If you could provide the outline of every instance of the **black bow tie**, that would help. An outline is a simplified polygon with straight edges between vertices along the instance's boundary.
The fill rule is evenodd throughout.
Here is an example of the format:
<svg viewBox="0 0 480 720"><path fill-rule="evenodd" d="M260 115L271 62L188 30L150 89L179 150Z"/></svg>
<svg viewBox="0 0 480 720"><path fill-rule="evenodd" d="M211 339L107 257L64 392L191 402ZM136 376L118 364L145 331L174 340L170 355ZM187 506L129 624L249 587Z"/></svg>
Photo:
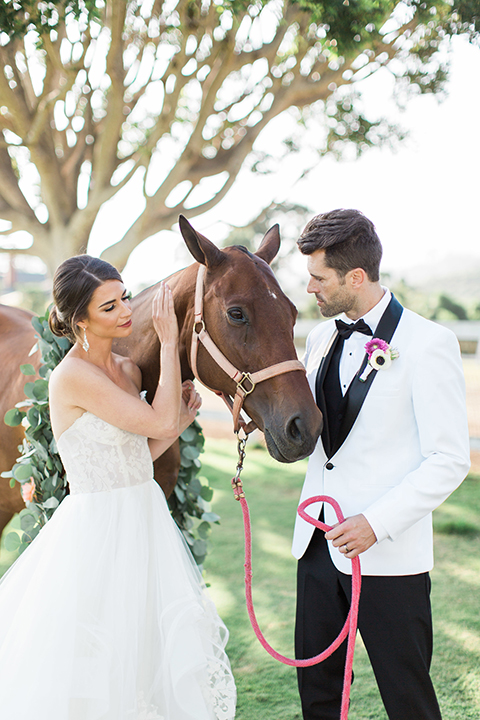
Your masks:
<svg viewBox="0 0 480 720"><path fill-rule="evenodd" d="M358 332L362 333L366 335L373 335L371 328L367 325L363 319L357 321L357 322L349 324L337 319L335 321L338 332L341 338L347 339L351 336L353 332Z"/></svg>

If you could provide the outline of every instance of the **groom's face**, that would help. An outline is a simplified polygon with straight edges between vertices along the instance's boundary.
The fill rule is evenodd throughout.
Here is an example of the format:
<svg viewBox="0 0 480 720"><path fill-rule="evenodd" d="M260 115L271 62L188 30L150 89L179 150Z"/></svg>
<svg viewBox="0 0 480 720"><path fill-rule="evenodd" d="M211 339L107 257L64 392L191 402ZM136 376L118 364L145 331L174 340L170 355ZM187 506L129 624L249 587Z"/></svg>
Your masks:
<svg viewBox="0 0 480 720"><path fill-rule="evenodd" d="M348 278L348 274L341 278L334 269L327 266L325 262L325 250L318 250L307 256L307 268L310 275L310 279L307 288L307 292L315 295L319 309L324 317L333 317L343 312L347 313L355 306L355 295L349 286Z"/></svg>

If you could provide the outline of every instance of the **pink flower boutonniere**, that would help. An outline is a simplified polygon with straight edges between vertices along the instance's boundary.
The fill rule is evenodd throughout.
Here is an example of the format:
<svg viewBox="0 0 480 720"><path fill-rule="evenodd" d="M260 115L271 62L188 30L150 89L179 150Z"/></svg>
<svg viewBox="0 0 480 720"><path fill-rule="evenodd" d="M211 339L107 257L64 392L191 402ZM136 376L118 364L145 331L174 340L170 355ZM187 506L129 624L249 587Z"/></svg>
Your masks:
<svg viewBox="0 0 480 720"><path fill-rule="evenodd" d="M374 338L365 344L365 350L368 356L368 361L367 365L359 378L360 382L365 382L372 370L381 370L388 369L392 363L392 361L399 357L399 353L397 349L392 347L385 341L379 338Z"/></svg>

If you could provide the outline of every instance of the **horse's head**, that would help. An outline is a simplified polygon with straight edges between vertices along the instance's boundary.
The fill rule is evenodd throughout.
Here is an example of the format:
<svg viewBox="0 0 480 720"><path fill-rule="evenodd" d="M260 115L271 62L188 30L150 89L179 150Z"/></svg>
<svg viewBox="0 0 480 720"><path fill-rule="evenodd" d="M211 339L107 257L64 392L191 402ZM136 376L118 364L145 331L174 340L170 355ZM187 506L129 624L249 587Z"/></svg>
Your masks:
<svg viewBox="0 0 480 720"><path fill-rule="evenodd" d="M201 265L205 266L203 313L204 325L213 342L233 366L242 372L252 374L280 363L297 359L293 338L293 330L297 313L296 308L282 291L269 265L278 252L280 244L278 224L267 232L257 252L253 254L242 246L232 246L221 250L192 227L185 218L180 217L180 228L188 248L199 265L189 267L184 278L192 294L193 280ZM246 396L244 403L245 410L264 433L269 452L276 459L283 462L292 462L307 456L313 451L322 427L322 418L313 398L303 370L297 370L283 373L257 383L253 391ZM197 376L210 388L234 397L237 385L200 343L197 356ZM191 367L191 339L194 320L193 296L185 310L181 331L181 343L188 355Z"/></svg>

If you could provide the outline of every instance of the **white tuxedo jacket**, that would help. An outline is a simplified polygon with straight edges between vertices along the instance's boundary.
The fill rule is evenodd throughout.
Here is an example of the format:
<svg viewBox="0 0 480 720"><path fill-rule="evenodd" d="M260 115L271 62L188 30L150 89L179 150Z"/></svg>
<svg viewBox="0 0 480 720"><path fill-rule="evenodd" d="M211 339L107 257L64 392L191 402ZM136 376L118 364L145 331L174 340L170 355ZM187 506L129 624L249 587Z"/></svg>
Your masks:
<svg viewBox="0 0 480 720"><path fill-rule="evenodd" d="M465 398L465 386L458 341L452 332L408 310L404 310L390 344L400 352L388 369L378 371L348 436L328 462L321 439L310 457L300 502L315 495L326 495L337 499L345 517L363 513L375 532L377 543L359 556L363 575L406 575L429 571L433 566L432 513L464 479L470 466L469 442ZM310 386L315 397L316 375L327 345L335 329L332 319L320 324L309 334L304 361ZM315 528L297 515L292 552L297 559L303 556ZM340 572L351 573L351 562L329 543L332 560ZM325 522L332 526L337 520L331 505L325 504ZM308 506L307 512L318 519L322 504ZM333 465L333 469L326 469L327 462Z"/></svg>

